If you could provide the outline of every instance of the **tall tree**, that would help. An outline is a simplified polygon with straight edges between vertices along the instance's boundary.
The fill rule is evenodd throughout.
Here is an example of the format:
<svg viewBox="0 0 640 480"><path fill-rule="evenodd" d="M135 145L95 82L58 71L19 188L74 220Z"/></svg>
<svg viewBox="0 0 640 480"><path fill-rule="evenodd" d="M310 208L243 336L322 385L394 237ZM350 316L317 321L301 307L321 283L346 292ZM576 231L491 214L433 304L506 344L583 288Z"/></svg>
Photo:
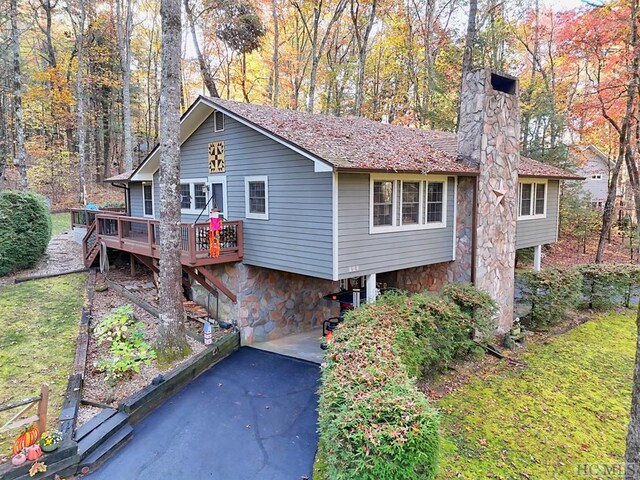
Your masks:
<svg viewBox="0 0 640 480"><path fill-rule="evenodd" d="M245 0L225 0L218 5L219 22L215 34L232 50L240 54L241 68L240 88L245 101L249 102L247 82L247 55L260 47L265 30L261 20L252 4Z"/></svg>
<svg viewBox="0 0 640 480"><path fill-rule="evenodd" d="M186 356L190 351L185 335L184 316L182 297L181 232L180 223L181 219L180 198L180 114L179 103L181 95L181 0L161 0L162 36L162 58L160 104L160 256L159 283L159 316L157 346L158 358L163 364Z"/></svg>
<svg viewBox="0 0 640 480"><path fill-rule="evenodd" d="M307 97L307 112L312 113L314 109L315 95L318 69L328 40L335 25L342 15L347 5L347 0L339 0L329 14L329 20L323 32L321 28L326 13L324 7L331 8L331 6L326 4L325 0L319 0L314 2L313 9L309 18L305 15L302 4L296 0L292 0L292 3L299 15L310 44L311 50L310 58L311 62L311 67L308 81L309 85Z"/></svg>
<svg viewBox="0 0 640 480"><path fill-rule="evenodd" d="M203 81L211 97L219 97L219 93L216 87L214 78L211 72L210 66L206 60L201 50L196 32L195 17L193 10L188 0L183 0L187 19L195 51L200 71Z"/></svg>
<svg viewBox="0 0 640 480"><path fill-rule="evenodd" d="M271 59L272 61L272 69L269 78L269 85L268 90L272 106L278 106L278 100L280 87L279 70L280 60L279 49L280 45L279 44L280 40L279 35L280 31L279 26L279 20L277 0L271 0L271 11L273 27L273 50Z"/></svg>
<svg viewBox="0 0 640 480"><path fill-rule="evenodd" d="M76 74L76 110L77 146L79 169L80 193L79 199L82 204L86 204L87 198L87 169L86 146L86 132L85 109L86 100L85 96L84 79L84 57L85 53L84 48L85 34L86 12L85 0L79 0L78 5L79 11L76 19L68 8L69 15L75 29L77 65Z"/></svg>
<svg viewBox="0 0 640 480"><path fill-rule="evenodd" d="M473 67L473 47L476 39L477 31L477 26L476 21L478 5L477 4L477 0L470 0L469 5L469 14L467 24L467 29L465 39L465 47L462 61L461 76L461 82L459 88L459 93L461 92L465 74L469 72ZM459 104L458 111L458 119L456 123L456 129L458 128L460 121L460 112L461 104Z"/></svg>
<svg viewBox="0 0 640 480"><path fill-rule="evenodd" d="M13 101L14 135L15 143L14 162L18 168L20 176L20 188L25 191L28 189L28 185L25 144L22 104L22 87L21 68L20 45L20 34L18 28L18 7L17 0L10 0L10 9L11 39L13 58Z"/></svg>
<svg viewBox="0 0 640 480"><path fill-rule="evenodd" d="M130 82L131 76L131 40L133 25L133 21L132 0L116 0L116 27L122 74L123 132L123 152L124 170L129 171L133 169L133 148L132 129L131 106Z"/></svg>
<svg viewBox="0 0 640 480"><path fill-rule="evenodd" d="M625 464L625 480L640 480L640 354L640 306L639 304L636 322L636 354L635 359L630 417L626 441ZM639 66L638 51L638 28L637 24L639 9L638 0L631 0L631 39L630 43L633 51L633 58L632 77L629 83L634 89L638 89L638 70ZM635 162L628 158L627 165L630 171L635 166L635 179L633 181L636 218L640 219L640 186L637 178L638 174ZM631 158L631 151L629 147L626 154Z"/></svg>
<svg viewBox="0 0 640 480"><path fill-rule="evenodd" d="M354 114L358 116L362 115L362 108L365 66L367 57L369 40L376 18L377 0L371 0L369 5L361 3L360 0L351 0L350 5L350 11L354 34L357 43L358 61L358 72L356 82ZM366 9L369 12L362 12Z"/></svg>

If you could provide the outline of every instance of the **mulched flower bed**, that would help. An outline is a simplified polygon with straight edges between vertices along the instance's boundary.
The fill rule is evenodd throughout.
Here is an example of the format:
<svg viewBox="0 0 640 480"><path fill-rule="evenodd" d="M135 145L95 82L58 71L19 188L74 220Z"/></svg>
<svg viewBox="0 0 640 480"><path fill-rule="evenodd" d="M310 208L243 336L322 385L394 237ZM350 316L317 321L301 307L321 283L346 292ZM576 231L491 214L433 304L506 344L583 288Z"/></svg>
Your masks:
<svg viewBox="0 0 640 480"><path fill-rule="evenodd" d="M143 364L139 372L118 381L115 387L111 387L106 380L106 375L95 367L97 361L108 354L108 344L98 345L97 340L91 332L89 339L88 352L82 399L110 406L116 408L119 402L150 384L153 378L174 368L205 349L204 344L188 336L187 340L192 350L192 355L161 370L154 359L149 366ZM115 308L127 304L132 305L135 319L144 324L144 340L153 346L157 336L157 318L111 288L102 292L96 291L93 300L90 323L91 328L96 325ZM157 306L157 293L152 274L142 269L137 270L135 277L130 277L128 269L113 269L108 274L109 280L117 283L152 305ZM87 405L81 405L77 420L77 426L82 425L102 409ZM187 320L186 327L189 331L197 335L202 335L202 323L192 320ZM229 331L218 329L213 325L212 337L214 342ZM95 288L107 283L104 276L98 273Z"/></svg>

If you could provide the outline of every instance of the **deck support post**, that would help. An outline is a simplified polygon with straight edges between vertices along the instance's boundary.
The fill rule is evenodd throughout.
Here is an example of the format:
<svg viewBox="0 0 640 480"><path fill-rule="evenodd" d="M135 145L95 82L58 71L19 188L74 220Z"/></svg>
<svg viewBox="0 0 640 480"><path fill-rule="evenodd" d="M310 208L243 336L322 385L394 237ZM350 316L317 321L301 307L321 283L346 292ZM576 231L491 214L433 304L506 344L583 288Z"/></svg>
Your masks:
<svg viewBox="0 0 640 480"><path fill-rule="evenodd" d="M375 302L377 295L377 286L376 288L377 281L377 277L376 273L366 275L366 299L367 303L371 303Z"/></svg>
<svg viewBox="0 0 640 480"><path fill-rule="evenodd" d="M538 245L534 247L534 264L533 268L535 272L539 272L541 269L541 261L542 249L542 245Z"/></svg>
<svg viewBox="0 0 640 480"><path fill-rule="evenodd" d="M135 265L135 257L133 253L130 253L130 273L131 277L135 277L135 270L136 272Z"/></svg>

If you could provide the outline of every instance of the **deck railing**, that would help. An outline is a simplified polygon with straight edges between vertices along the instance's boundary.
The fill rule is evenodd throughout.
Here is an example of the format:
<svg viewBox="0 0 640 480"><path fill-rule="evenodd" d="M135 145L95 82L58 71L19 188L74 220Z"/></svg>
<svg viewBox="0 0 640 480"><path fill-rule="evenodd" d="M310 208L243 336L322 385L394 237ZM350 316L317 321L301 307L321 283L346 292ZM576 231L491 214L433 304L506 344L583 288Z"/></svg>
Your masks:
<svg viewBox="0 0 640 480"><path fill-rule="evenodd" d="M107 212L114 215L126 215L126 209L117 207L110 207L99 210L85 209L73 208L69 209L71 217L71 227L80 227L89 228L94 222L96 214Z"/></svg>
<svg viewBox="0 0 640 480"><path fill-rule="evenodd" d="M108 247L156 258L159 258L160 229L158 220L124 216L101 212L97 212L95 216L96 222L96 232L101 241ZM243 255L243 238L242 221L224 221L220 234L221 246L219 257L211 257L209 253L209 223L180 223L182 260L184 264L197 265L228 262L241 259Z"/></svg>

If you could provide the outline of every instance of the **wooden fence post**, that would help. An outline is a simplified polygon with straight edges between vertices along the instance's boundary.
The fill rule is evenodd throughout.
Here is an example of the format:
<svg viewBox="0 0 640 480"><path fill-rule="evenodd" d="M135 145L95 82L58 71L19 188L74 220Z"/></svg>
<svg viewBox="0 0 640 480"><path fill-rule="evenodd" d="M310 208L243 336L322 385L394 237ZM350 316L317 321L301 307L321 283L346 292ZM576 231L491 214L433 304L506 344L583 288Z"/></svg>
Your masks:
<svg viewBox="0 0 640 480"><path fill-rule="evenodd" d="M46 384L42 384L41 389L41 398L38 404L38 424L41 433L46 431L47 419L48 404L49 392L49 386Z"/></svg>

